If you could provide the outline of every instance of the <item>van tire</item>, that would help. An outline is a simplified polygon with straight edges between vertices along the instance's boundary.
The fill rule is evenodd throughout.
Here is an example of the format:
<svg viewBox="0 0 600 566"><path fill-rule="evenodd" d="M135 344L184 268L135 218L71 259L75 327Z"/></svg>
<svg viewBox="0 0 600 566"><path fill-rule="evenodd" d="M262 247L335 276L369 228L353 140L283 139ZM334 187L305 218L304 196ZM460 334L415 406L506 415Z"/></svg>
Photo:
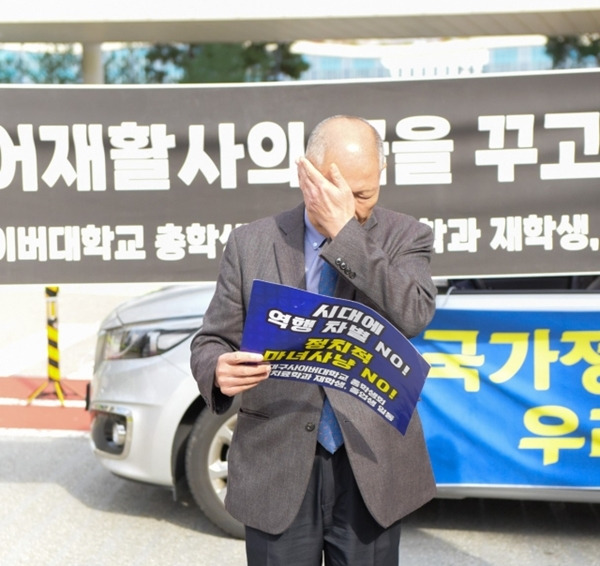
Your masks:
<svg viewBox="0 0 600 566"><path fill-rule="evenodd" d="M219 416L206 409L202 410L193 426L187 443L185 464L187 481L192 495L198 506L209 520L228 534L236 538L243 539L245 535L243 524L232 517L226 510L224 506L224 499L227 487L227 456L237 417L238 403L234 402L231 408L225 413Z"/></svg>

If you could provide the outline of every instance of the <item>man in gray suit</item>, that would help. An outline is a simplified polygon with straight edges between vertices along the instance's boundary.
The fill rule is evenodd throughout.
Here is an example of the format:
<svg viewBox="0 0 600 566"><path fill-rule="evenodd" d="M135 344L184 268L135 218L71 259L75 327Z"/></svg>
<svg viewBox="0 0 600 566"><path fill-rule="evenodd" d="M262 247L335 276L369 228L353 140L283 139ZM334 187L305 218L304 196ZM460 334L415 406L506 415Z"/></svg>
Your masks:
<svg viewBox="0 0 600 566"><path fill-rule="evenodd" d="M429 269L433 238L430 228L411 217L377 206L380 176L385 164L382 141L374 128L360 117L336 116L322 121L310 135L305 156L298 161L298 173L304 203L292 210L242 226L231 234L222 261L216 291L200 331L192 343L191 367L207 406L218 414L229 408L235 395L241 395L241 406L228 460L228 488L225 508L246 526L246 551L249 565L320 566L324 555L327 566L397 566L399 557L400 519L435 496L435 485L418 413L414 413L404 436L362 402L343 392L288 380L269 379L269 367L260 354L238 351L253 281L260 279L318 292L321 273L332 270L337 278L335 289L321 292L361 302L382 314L409 338L421 332L434 315L436 290ZM333 426L328 436L339 437L342 446L329 447L320 435L325 422Z"/></svg>

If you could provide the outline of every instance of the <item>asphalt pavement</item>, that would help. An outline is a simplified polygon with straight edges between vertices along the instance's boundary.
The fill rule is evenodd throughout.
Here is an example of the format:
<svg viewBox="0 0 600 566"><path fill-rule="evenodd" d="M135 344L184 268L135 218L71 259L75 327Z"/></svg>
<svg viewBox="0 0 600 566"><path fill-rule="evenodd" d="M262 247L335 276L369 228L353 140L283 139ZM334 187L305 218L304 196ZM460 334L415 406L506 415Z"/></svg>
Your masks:
<svg viewBox="0 0 600 566"><path fill-rule="evenodd" d="M174 501L169 490L153 486L135 483L113 476L94 459L86 432L0 429L0 565L5 566L73 566L156 565L243 566L245 562L243 542L229 538L204 517L184 489L182 501ZM470 499L460 500L435 500L403 521L400 566L600 566L600 505Z"/></svg>

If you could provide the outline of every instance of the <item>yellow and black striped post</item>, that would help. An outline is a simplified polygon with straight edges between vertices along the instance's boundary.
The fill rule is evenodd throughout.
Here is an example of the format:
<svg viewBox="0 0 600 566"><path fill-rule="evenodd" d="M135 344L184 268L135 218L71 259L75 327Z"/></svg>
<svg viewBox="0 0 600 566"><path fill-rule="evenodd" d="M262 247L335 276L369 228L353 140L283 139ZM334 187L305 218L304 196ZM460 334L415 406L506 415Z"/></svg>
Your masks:
<svg viewBox="0 0 600 566"><path fill-rule="evenodd" d="M47 347L48 363L47 365L48 379L30 395L27 402L30 402L41 394L51 382L54 384L56 395L64 407L64 396L60 382L61 380L59 358L59 346L58 315L57 299L59 288L56 286L50 286L45 288L46 300L47 326Z"/></svg>
<svg viewBox="0 0 600 566"><path fill-rule="evenodd" d="M47 327L47 344L48 364L47 368L49 381L60 382L60 374L59 355L58 340L59 336L58 327L58 314L57 303L58 287L46 287Z"/></svg>

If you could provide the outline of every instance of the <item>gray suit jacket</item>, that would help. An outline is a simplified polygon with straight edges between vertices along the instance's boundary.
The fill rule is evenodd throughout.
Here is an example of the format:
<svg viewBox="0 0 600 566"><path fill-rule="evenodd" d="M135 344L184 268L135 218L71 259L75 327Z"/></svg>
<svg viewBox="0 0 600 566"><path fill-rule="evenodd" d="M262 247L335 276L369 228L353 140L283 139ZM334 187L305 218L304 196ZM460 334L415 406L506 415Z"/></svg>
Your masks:
<svg viewBox="0 0 600 566"><path fill-rule="evenodd" d="M226 507L231 514L246 525L274 534L284 531L295 517L305 494L315 454L318 426L324 395L322 387L285 380L269 379L242 395L237 426L228 457L228 484ZM433 236L427 226L406 215L376 207L364 226L352 219L322 251L322 256L340 272L335 295L361 302L376 310L392 322L409 338L417 334L430 322L434 312L436 290L431 279L429 265ZM191 366L202 396L211 410L221 414L233 402L213 385L218 355L239 348L253 280L260 279L305 289L304 260L304 206L295 209L239 227L231 234L223 257L215 295L205 316L203 326L192 342ZM404 436L363 403L343 392L328 389L327 393L342 429L349 460L364 500L373 517L386 528L435 496L435 485L419 418L416 410Z"/></svg>

